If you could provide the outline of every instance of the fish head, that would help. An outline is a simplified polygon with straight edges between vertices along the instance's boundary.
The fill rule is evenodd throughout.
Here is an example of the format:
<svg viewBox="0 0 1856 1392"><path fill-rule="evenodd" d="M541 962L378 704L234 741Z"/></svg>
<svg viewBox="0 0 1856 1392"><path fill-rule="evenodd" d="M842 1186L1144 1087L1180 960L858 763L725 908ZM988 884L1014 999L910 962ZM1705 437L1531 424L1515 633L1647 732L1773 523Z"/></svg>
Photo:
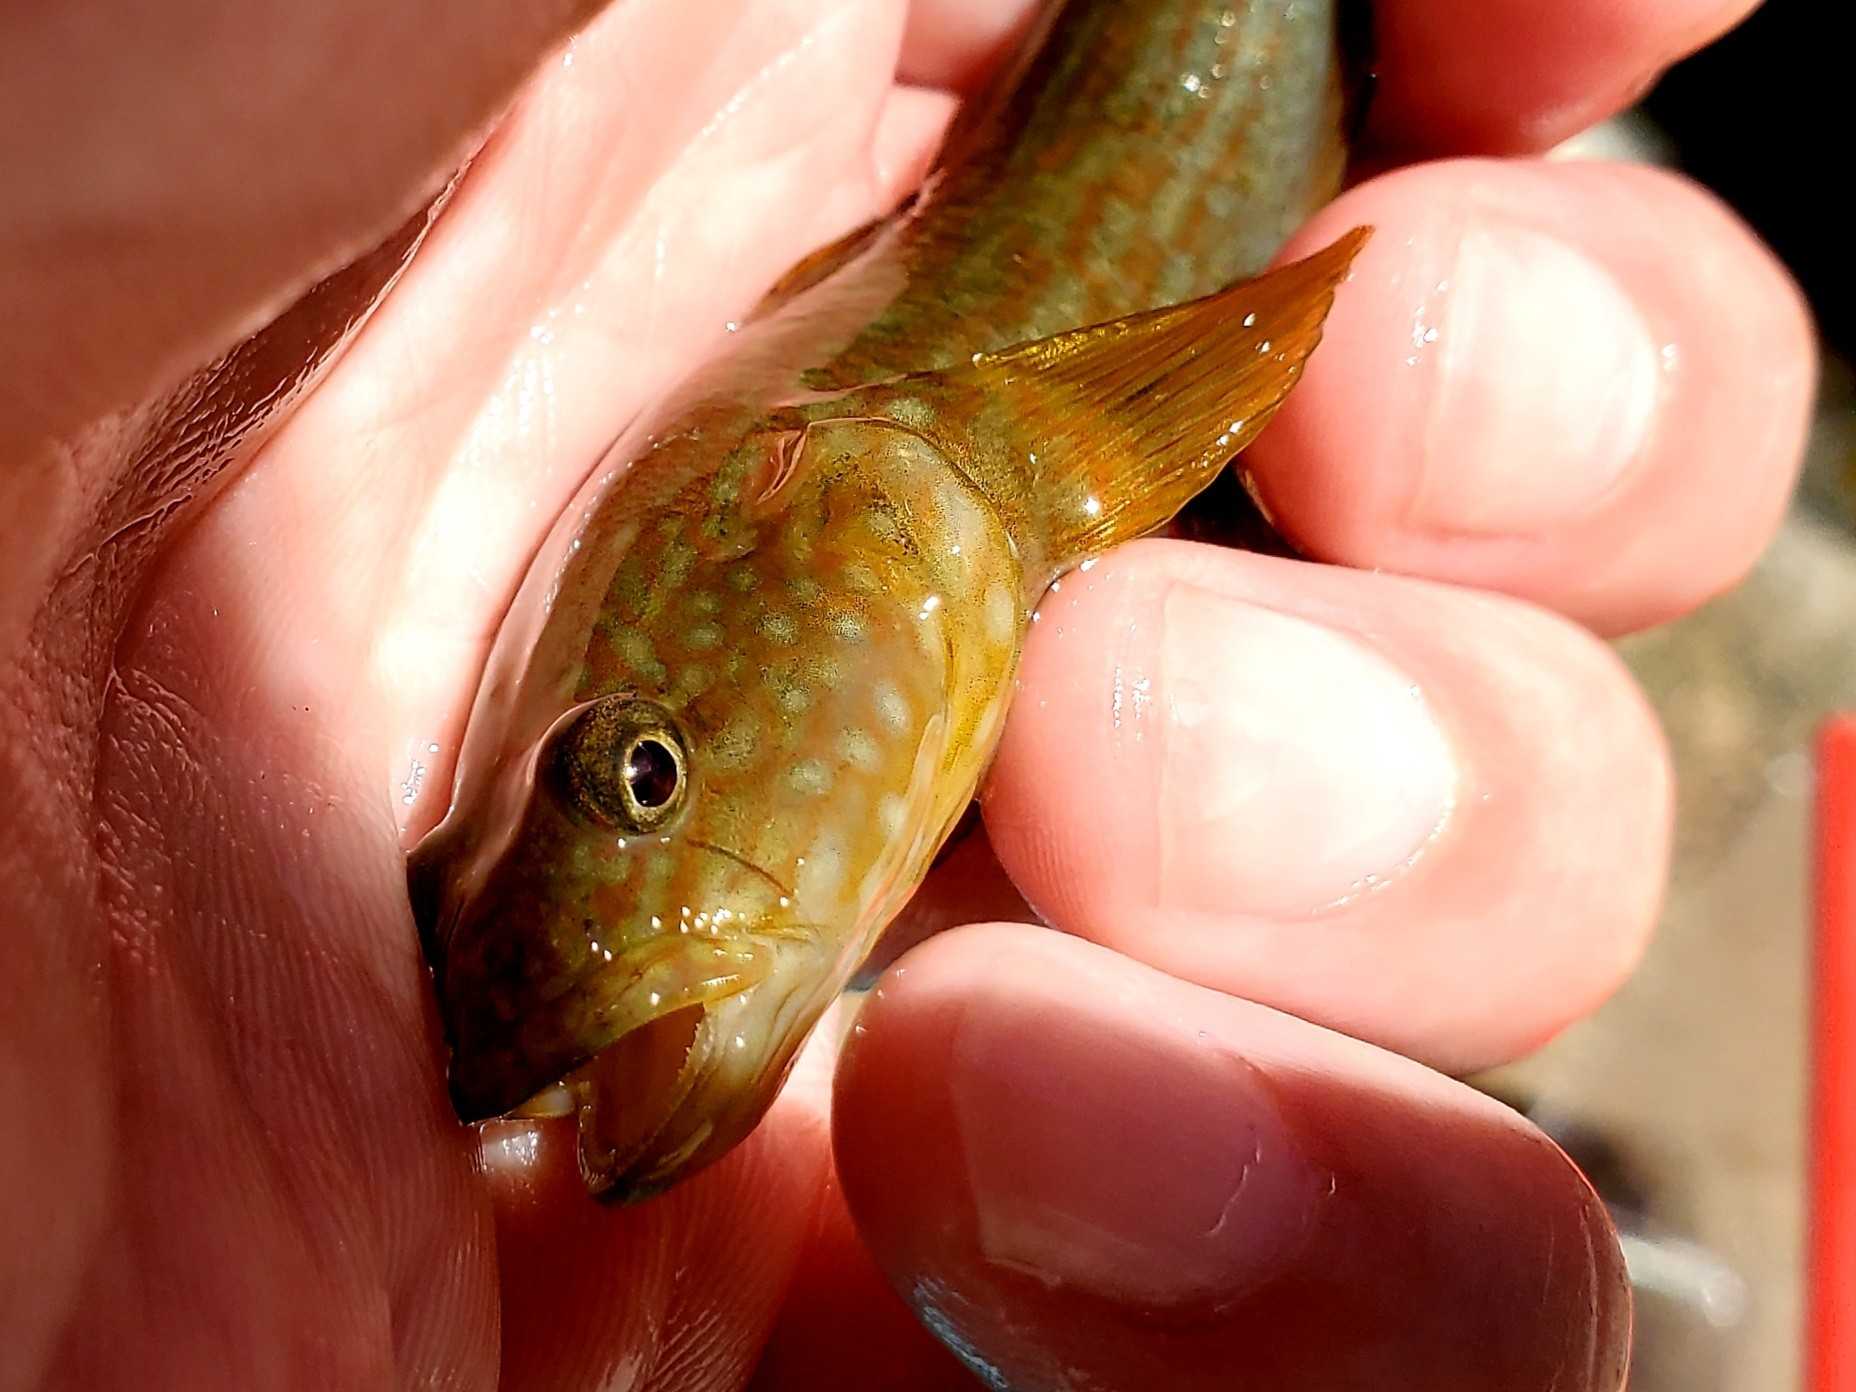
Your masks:
<svg viewBox="0 0 1856 1392"><path fill-rule="evenodd" d="M617 574L607 581L569 702L489 776L463 781L449 819L415 857L413 885L452 1050L451 1087L461 1115L476 1119L518 1110L577 1114L588 1187L613 1197L644 1197L727 1152L764 1114L807 1034L916 883L971 786L949 789L946 674L923 654L945 650L945 615L882 563L885 526L864 509L845 511L842 534L828 526L772 527L745 553L688 561L673 527L642 524ZM635 569L640 601L627 607Z"/></svg>

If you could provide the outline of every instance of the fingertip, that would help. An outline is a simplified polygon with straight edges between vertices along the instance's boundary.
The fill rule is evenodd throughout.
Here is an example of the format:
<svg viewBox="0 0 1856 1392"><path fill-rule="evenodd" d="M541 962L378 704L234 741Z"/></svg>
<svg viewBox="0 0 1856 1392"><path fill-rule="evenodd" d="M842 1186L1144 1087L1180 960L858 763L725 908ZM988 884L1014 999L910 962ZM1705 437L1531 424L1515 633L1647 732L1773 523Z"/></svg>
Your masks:
<svg viewBox="0 0 1856 1392"><path fill-rule="evenodd" d="M1273 1005L1459 1072L1535 1046L1612 992L1641 952L1656 917L1669 844L1670 774L1657 722L1614 653L1572 622L1516 601L1383 575L1255 557L1185 542L1144 542L1120 549L1046 598L1021 662L1020 688L983 801L991 843L1026 897L1053 923L1192 981Z"/></svg>
<svg viewBox="0 0 1856 1392"><path fill-rule="evenodd" d="M1776 530L1800 462L1816 371L1810 320L1799 291L1770 253L1714 198L1680 177L1631 166L1472 161L1416 166L1361 185L1316 218L1295 245L1315 245L1357 221L1382 227L1342 291L1302 385L1245 459L1261 498L1287 534L1314 556L1505 591L1552 606L1608 634L1670 619L1739 580Z"/></svg>
<svg viewBox="0 0 1856 1392"><path fill-rule="evenodd" d="M1733 27L1758 5L1758 0L1567 0L1546 6L1527 0L1407 0L1374 8L1378 79L1369 135L1382 148L1407 153L1526 153L1542 151L1628 106L1671 64Z"/></svg>
<svg viewBox="0 0 1856 1392"><path fill-rule="evenodd" d="M1348 1386L1616 1391L1628 1349L1629 1293L1604 1207L1558 1150L1504 1108L1407 1061L1142 968L1101 949L1038 929L993 925L948 934L914 953L890 975L839 1075L835 1147L848 1203L888 1278L959 1357L992 1385L1050 1386L1057 1369L1108 1386L1134 1386L1163 1366L1171 1389L1226 1387L1233 1367L1282 1392Z"/></svg>

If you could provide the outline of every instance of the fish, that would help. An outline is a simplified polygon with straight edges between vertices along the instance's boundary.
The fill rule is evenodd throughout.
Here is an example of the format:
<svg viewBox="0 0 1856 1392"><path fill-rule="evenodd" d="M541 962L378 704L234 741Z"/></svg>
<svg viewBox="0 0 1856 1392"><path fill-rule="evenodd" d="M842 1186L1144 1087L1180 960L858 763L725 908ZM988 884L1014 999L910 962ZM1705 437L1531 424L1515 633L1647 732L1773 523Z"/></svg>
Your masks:
<svg viewBox="0 0 1856 1392"><path fill-rule="evenodd" d="M912 201L795 266L714 359L620 435L540 549L496 637L461 743L449 812L409 857L409 885L450 1051L449 1089L461 1119L573 1114L587 1190L611 1200L648 1198L725 1155L764 1115L807 1035L913 892L973 798L1001 734L1028 625L1053 578L1167 522L1254 438L1299 378L1366 228L1298 262L1265 272L1280 246L1341 184L1356 97L1344 0L1072 0L1043 10L1016 59L954 120L935 170Z"/></svg>

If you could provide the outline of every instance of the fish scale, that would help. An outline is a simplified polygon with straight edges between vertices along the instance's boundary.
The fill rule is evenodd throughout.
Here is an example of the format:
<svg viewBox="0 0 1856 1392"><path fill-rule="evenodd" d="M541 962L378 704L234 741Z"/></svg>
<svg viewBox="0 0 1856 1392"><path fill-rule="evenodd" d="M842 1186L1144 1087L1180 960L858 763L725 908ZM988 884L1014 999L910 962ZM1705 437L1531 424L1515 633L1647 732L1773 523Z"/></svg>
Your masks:
<svg viewBox="0 0 1856 1392"><path fill-rule="evenodd" d="M1001 733L1030 609L1063 568L1164 523L1255 434L1295 382L1361 236L1253 281L1289 232L1336 188L1344 162L1345 88L1337 0L1074 0L1049 10L997 84L962 113L920 197L796 267L720 354L618 441L542 548L498 638L467 728L450 813L411 858L413 895L452 1051L451 1092L466 1118L527 1108L576 1112L588 1187L611 1197L642 1198L725 1153L763 1114L807 1032L911 894L971 798Z"/></svg>

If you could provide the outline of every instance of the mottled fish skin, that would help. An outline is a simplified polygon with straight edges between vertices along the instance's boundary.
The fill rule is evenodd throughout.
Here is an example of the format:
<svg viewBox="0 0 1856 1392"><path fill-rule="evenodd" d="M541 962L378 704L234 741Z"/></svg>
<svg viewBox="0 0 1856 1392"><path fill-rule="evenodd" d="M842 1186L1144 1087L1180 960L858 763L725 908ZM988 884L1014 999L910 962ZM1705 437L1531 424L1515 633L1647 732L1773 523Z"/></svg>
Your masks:
<svg viewBox="0 0 1856 1392"><path fill-rule="evenodd" d="M1017 66L957 124L941 168L912 208L810 260L776 290L728 352L622 439L544 546L500 634L466 735L451 813L413 856L413 892L453 1053L452 1094L467 1119L534 1105L577 1109L588 1187L614 1197L642 1197L720 1156L759 1119L809 1029L916 886L975 789L1000 733L1028 613L1054 575L1083 558L1162 524L1254 434L1295 380L1359 239L1235 289L1337 185L1345 158L1336 0L1073 0L1048 16Z"/></svg>

